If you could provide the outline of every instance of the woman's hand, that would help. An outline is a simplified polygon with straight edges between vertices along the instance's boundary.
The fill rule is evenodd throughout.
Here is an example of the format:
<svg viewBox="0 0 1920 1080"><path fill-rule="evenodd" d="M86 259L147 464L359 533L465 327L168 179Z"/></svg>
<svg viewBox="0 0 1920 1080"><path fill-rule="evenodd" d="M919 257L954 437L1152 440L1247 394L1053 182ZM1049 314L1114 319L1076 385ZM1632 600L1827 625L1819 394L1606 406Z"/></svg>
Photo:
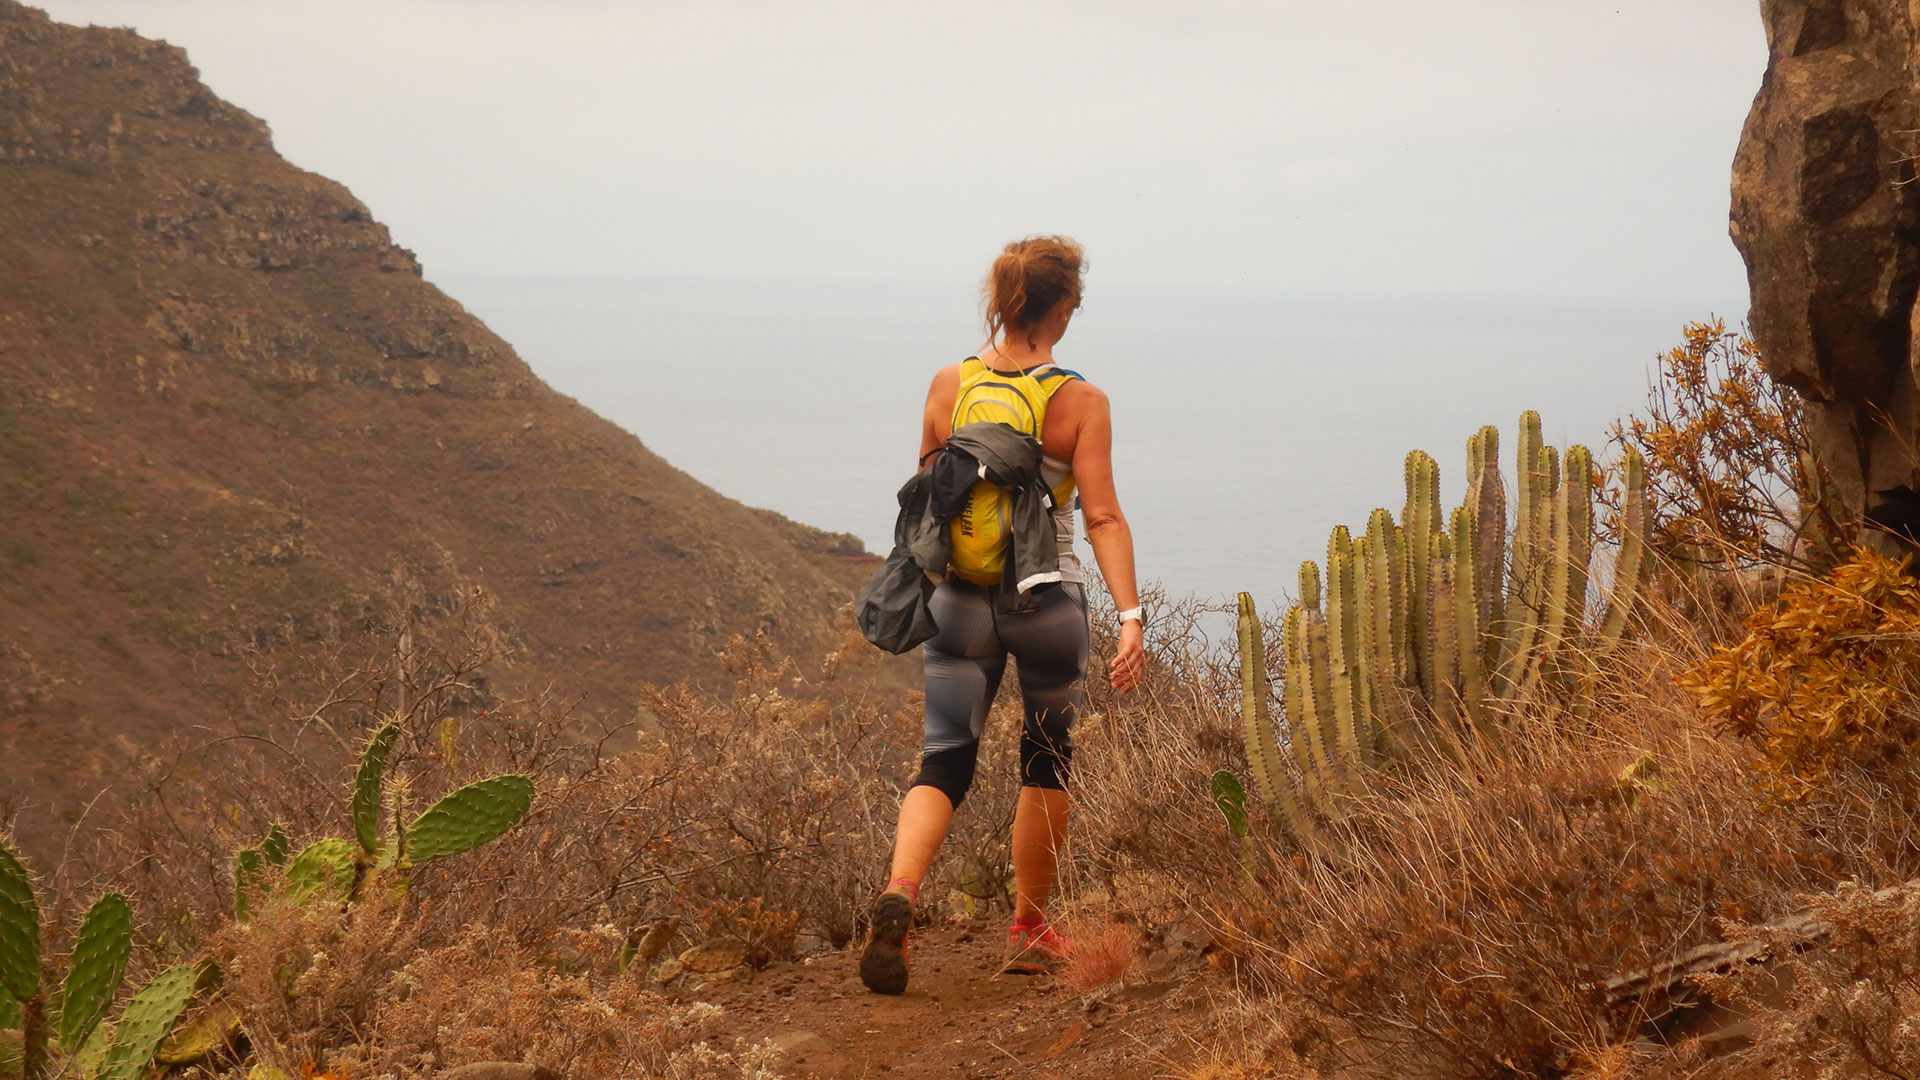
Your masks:
<svg viewBox="0 0 1920 1080"><path fill-rule="evenodd" d="M1118 693L1127 693L1136 687L1144 673L1146 660L1143 645L1144 629L1141 620L1129 620L1121 624L1116 652L1110 666L1110 680L1113 687Z"/></svg>

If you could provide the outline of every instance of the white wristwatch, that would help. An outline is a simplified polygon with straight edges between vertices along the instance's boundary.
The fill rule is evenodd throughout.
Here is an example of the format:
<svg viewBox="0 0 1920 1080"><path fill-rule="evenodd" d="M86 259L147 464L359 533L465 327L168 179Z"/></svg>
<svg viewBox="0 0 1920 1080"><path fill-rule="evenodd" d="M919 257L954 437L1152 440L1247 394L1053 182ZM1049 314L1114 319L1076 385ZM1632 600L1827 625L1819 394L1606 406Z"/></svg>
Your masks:
<svg viewBox="0 0 1920 1080"><path fill-rule="evenodd" d="M1143 622L1142 607L1137 606L1117 612L1118 621L1123 624L1129 621Z"/></svg>

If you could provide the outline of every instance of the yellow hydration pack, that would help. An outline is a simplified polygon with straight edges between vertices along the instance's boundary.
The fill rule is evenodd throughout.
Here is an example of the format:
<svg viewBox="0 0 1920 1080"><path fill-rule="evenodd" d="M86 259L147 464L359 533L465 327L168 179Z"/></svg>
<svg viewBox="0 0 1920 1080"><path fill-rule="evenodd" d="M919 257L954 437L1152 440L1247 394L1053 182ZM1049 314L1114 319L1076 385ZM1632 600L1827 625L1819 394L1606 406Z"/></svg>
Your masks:
<svg viewBox="0 0 1920 1080"><path fill-rule="evenodd" d="M1013 372L996 371L977 357L969 357L961 364L959 388L951 425L955 432L967 424L985 422L1003 424L1040 440L1051 394L1080 376L1050 364ZM951 569L955 576L975 584L990 585L1000 582L1006 559L1010 507L1007 489L983 478L970 489L964 507L950 524ZM1071 480L1062 486L1064 492L1071 493ZM1055 491L1056 502L1062 497L1062 491Z"/></svg>

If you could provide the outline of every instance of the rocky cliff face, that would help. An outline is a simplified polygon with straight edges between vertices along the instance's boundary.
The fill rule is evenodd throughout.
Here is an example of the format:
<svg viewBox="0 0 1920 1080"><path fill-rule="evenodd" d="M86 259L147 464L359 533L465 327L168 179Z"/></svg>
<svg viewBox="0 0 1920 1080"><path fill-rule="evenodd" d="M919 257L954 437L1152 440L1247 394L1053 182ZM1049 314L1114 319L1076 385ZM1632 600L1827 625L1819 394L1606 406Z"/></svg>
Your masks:
<svg viewBox="0 0 1920 1080"><path fill-rule="evenodd" d="M1769 47L1769 65L1743 132L1734 167L1731 233L1749 268L1752 331L1770 373L1806 399L1816 451L1833 475L1838 508L1856 516L1874 501L1872 492L1915 482L1920 460L1920 393L1916 393L1915 299L1920 287L1920 185L1915 184L1915 155L1920 152L1920 101L1916 101L1920 8L1900 0L1761 0Z"/></svg>
<svg viewBox="0 0 1920 1080"><path fill-rule="evenodd" d="M122 31L65 27L11 0L0 0L0 759L9 763L0 802L83 793L109 778L100 749L121 740L138 746L223 715L255 661L322 651L397 582L428 599L476 585L490 595L513 654L492 683L552 688L600 717L630 718L636 684L708 674L727 635L767 630L781 647L813 653L840 638L833 619L874 561L853 543L726 500L649 453L638 440L543 385L496 335L422 278L420 263L342 186L292 167L274 152L265 124L211 95L179 49Z"/></svg>

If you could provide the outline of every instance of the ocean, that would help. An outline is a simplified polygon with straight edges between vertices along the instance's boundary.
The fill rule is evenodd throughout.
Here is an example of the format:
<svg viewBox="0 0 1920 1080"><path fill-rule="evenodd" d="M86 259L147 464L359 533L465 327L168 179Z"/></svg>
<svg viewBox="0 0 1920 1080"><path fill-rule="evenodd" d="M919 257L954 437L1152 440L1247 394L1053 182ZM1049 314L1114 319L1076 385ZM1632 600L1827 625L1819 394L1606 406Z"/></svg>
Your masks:
<svg viewBox="0 0 1920 1080"><path fill-rule="evenodd" d="M1108 392L1114 415L1116 485L1135 536L1139 573L1174 595L1224 600L1245 589L1273 608L1292 595L1300 560L1322 558L1331 526L1363 528L1371 508L1403 506L1403 456L1420 447L1439 460L1445 505L1459 502L1466 438L1484 424L1499 425L1508 476L1517 417L1537 409L1550 444L1583 443L1605 458L1612 423L1643 405L1657 355L1710 309L1672 304L1340 296L1109 286L1090 276L1087 300L1055 356ZM913 470L922 404L932 372L969 354L981 342L977 294L967 283L462 277L437 282L514 346L540 377L638 436L653 452L729 497L829 530L852 533L882 555L890 546L895 490Z"/></svg>

